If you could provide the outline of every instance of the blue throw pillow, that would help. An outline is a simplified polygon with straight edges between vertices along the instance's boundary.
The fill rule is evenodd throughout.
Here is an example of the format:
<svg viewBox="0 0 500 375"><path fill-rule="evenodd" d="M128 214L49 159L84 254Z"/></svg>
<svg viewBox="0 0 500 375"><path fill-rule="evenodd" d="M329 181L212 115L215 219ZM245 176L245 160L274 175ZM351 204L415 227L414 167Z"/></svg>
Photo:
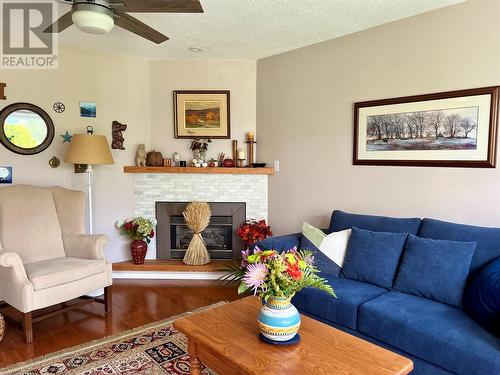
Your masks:
<svg viewBox="0 0 500 375"><path fill-rule="evenodd" d="M417 234L422 220L419 218L397 218L371 215L355 214L344 212L336 209L332 214L329 228L329 232L334 232L356 227L361 229L379 232L404 233Z"/></svg>
<svg viewBox="0 0 500 375"><path fill-rule="evenodd" d="M476 246L476 242L464 242L428 239L409 235L405 247L395 284L395 289L407 293L456 306L461 306L463 292Z"/></svg>
<svg viewBox="0 0 500 375"><path fill-rule="evenodd" d="M408 234L404 233L374 232L353 227L348 246L342 270L342 275L346 278L371 283L386 288L391 288L393 283L400 257Z"/></svg>
<svg viewBox="0 0 500 375"><path fill-rule="evenodd" d="M478 275L471 284L467 286L464 292L463 305L465 311L476 321L496 336L500 338L500 256L489 263L480 271Z"/></svg>
<svg viewBox="0 0 500 375"><path fill-rule="evenodd" d="M338 277L342 268L334 262L325 255L309 240L302 234L301 235L299 249L302 250L309 250L314 252L314 265L320 270L321 274L320 276L330 275L333 276Z"/></svg>

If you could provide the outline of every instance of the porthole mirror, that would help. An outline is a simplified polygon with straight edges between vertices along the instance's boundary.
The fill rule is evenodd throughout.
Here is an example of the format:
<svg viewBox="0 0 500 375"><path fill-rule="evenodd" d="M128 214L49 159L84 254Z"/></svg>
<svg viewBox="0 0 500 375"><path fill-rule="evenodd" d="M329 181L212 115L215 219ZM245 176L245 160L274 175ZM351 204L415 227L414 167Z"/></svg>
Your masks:
<svg viewBox="0 0 500 375"><path fill-rule="evenodd" d="M30 155L40 153L50 146L53 140L55 131L53 122L48 114L41 108L32 104L24 103L17 103L5 107L0 113L0 142L8 149L13 152L24 155Z"/></svg>

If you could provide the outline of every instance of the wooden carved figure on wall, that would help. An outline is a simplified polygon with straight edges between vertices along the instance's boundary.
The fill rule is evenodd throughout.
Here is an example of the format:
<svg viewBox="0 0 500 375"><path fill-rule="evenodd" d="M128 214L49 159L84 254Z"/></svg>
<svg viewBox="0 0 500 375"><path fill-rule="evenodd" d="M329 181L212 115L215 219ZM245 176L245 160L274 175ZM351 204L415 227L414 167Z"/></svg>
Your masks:
<svg viewBox="0 0 500 375"><path fill-rule="evenodd" d="M113 121L112 126L112 146L111 144L112 149L116 149L125 150L123 143L124 142L123 131L126 131L127 127L127 125L126 124L122 124L117 121Z"/></svg>
<svg viewBox="0 0 500 375"><path fill-rule="evenodd" d="M138 147L136 155L136 166L145 167L146 165L146 156L145 145L143 144L139 144Z"/></svg>
<svg viewBox="0 0 500 375"><path fill-rule="evenodd" d="M1 83L0 81L0 100L6 100L5 91L6 83Z"/></svg>

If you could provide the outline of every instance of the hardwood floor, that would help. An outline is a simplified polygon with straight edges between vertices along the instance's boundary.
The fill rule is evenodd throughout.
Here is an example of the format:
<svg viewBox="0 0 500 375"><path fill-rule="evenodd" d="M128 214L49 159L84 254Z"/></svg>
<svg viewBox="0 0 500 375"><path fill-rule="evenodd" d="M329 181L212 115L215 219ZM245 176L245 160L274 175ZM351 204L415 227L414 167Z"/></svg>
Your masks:
<svg viewBox="0 0 500 375"><path fill-rule="evenodd" d="M29 359L90 341L163 319L223 300L231 301L238 298L236 288L227 288L214 281L182 281L160 280L114 280L113 291L113 312L104 317L104 305L94 303L38 323L34 325L34 343L29 345L25 344L22 331L8 323L3 341L0 344L0 368L16 362L24 361ZM14 318L19 319L10 308L2 309L2 314L8 314Z"/></svg>

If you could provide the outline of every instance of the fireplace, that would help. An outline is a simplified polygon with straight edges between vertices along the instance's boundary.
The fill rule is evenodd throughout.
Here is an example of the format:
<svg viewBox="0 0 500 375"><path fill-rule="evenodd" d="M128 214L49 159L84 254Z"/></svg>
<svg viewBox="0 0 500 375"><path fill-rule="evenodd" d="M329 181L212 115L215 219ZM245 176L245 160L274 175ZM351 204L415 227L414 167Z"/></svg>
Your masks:
<svg viewBox="0 0 500 375"><path fill-rule="evenodd" d="M202 232L202 236L205 241L209 253L212 259L239 259L240 253L244 248L244 244L235 232L239 225L245 221L246 217L246 204L242 202L229 203L223 202L209 202L212 214L209 226ZM156 240L157 254L157 259L183 259L193 234L187 227L182 214L189 202L156 202L157 234Z"/></svg>

